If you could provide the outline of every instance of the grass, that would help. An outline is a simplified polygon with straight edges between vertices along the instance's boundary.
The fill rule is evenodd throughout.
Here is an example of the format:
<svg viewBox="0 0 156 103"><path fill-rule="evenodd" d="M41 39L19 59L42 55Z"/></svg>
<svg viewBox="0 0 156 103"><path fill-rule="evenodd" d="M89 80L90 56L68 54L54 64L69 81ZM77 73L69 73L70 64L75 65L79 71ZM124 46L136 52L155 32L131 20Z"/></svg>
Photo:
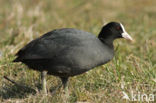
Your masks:
<svg viewBox="0 0 156 103"><path fill-rule="evenodd" d="M22 47L30 41L49 31L57 28L61 28L68 27L75 28L87 31L97 35L99 32L103 24L112 21L118 21L123 23L125 27L128 32L135 40L132 44L124 40L116 40L114 43L116 48L116 52L115 56L113 60L107 64L96 68L88 72L78 76L70 78L69 87L70 96L66 102L73 103L83 102L94 103L119 103L132 102L128 100L122 99L124 92L131 96L131 91L134 91L134 93L142 93L151 94L151 93L155 95L155 103L156 101L156 48L156 20L155 22L156 14L156 9L155 5L156 1L152 0L117 0L119 1L111 0L113 1L107 0L100 1L94 0L91 1L87 0L76 0L78 1L70 0L66 1L60 0L45 0L47 1L35 0L32 1L28 0L1 0L0 3L0 55L0 102L9 103L60 103L65 102L65 98L62 91L57 91L56 95L50 96L50 92L48 96L43 96L38 90L40 87L39 72L28 69L25 65L18 63L12 63L12 61L15 57L14 54ZM47 79L48 87L47 87L49 91L57 86L60 81L57 77L52 76L48 76ZM5 75L14 80L18 83L25 87L21 87L14 85L3 78Z"/></svg>

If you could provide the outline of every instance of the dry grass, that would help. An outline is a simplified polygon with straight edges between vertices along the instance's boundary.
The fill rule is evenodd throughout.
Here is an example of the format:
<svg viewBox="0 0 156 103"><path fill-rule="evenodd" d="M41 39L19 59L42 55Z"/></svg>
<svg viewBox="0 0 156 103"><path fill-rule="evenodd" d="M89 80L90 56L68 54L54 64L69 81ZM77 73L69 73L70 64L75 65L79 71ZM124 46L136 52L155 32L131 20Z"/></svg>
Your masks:
<svg viewBox="0 0 156 103"><path fill-rule="evenodd" d="M11 62L14 58L14 54L22 47L30 41L39 36L51 30L58 28L70 27L80 29L97 34L100 30L103 24L112 21L119 21L123 23L129 33L135 40L134 44L123 40L119 40L115 41L116 48L116 55L112 61L108 64L94 69L84 74L75 77L70 79L69 85L69 89L70 95L67 102L72 103L78 102L101 103L124 103L130 101L122 99L123 93L124 91L130 96L131 91L145 93L149 94L152 93L156 95L156 51L156 19L156 6L155 8L156 1L152 0L110 0L103 0L99 1L95 0L90 1L88 0L67 0L44 0L46 1L36 0L31 1L29 0L0 0L0 47L0 101L6 103L60 103L65 102L65 98L61 90L56 93L56 95L51 96L50 93L46 97L42 95L38 90L40 88L39 73L35 71L27 69L25 65L18 63L15 64ZM52 76L48 76L47 80L48 84L48 89L49 91L54 88L60 81L56 77ZM4 74L21 84L26 87L19 87L10 83L3 78ZM156 102L156 96L155 99Z"/></svg>

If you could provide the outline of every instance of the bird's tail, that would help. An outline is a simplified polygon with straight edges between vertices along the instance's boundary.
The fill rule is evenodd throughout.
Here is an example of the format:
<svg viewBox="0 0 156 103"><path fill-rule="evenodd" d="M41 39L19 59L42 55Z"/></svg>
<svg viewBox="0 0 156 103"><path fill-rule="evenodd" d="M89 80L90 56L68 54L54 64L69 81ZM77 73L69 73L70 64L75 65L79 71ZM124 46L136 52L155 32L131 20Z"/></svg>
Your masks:
<svg viewBox="0 0 156 103"><path fill-rule="evenodd" d="M20 62L20 61L19 57L18 57L14 59L13 62Z"/></svg>

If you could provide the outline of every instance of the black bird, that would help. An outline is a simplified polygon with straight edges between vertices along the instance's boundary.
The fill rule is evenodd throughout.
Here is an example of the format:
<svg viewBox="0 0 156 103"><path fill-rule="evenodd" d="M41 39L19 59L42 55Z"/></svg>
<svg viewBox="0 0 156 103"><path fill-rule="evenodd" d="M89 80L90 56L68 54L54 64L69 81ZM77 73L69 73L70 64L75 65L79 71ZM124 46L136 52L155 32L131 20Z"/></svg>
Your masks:
<svg viewBox="0 0 156 103"><path fill-rule="evenodd" d="M47 33L40 37L34 40L29 43L24 47L18 51L16 55L18 57L13 61L16 62L21 62L25 64L30 68L41 72L42 83L42 87L45 93L47 93L45 76L47 73L51 75L58 76L62 81L62 85L65 87L69 77L70 77L81 74L90 70L94 68L95 67L102 65L108 62L113 58L114 54L114 52L113 41L118 38L125 38L131 40L133 40L132 39L125 30L122 24L120 23L115 22L111 22L103 26L103 27L98 36L98 37L88 32L83 31L71 28L69 28L57 29Z"/></svg>

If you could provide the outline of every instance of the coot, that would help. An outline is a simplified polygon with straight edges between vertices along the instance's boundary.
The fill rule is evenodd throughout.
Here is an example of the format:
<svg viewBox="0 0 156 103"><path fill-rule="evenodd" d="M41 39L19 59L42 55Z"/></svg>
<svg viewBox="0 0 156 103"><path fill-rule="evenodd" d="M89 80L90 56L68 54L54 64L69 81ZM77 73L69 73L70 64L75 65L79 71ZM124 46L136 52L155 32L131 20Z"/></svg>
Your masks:
<svg viewBox="0 0 156 103"><path fill-rule="evenodd" d="M65 87L69 77L70 77L81 74L94 68L95 67L102 65L108 62L113 58L114 54L114 52L113 41L118 38L125 38L131 40L133 40L132 39L125 30L123 25L121 23L115 22L110 22L104 26L97 37L91 33L80 30L69 28L58 29L51 31L36 39L32 41L18 51L16 55L18 57L13 61L16 62L21 62L25 64L30 68L41 72L42 82L42 87L45 93L47 92L46 87L46 82L45 77L47 73L51 75L58 76L62 81L62 85Z"/></svg>

